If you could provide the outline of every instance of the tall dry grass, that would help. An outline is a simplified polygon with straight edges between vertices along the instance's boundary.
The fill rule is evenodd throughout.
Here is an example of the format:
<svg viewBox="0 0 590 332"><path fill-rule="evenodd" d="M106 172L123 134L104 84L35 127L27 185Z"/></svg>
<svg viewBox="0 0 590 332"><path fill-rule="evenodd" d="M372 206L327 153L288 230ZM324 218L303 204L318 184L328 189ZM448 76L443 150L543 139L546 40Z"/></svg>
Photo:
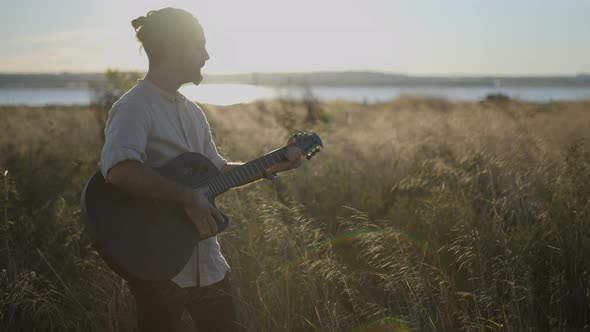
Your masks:
<svg viewBox="0 0 590 332"><path fill-rule="evenodd" d="M531 104L505 100L471 103L454 103L439 99L403 98L393 102L369 106L340 102L313 105L282 100L223 107L204 105L219 148L228 159L246 161L282 145L290 132L312 128L320 134L327 148L297 170L283 174L275 183L261 182L233 190L218 199L218 205L233 219L233 227L220 237L223 252L230 263L240 322L246 331L386 331L426 330L569 331L589 328L590 217L590 123L589 102ZM95 171L100 145L100 128L89 109L23 109L5 108L0 110L0 169L9 173L1 178L0 300L0 330L130 330L134 327L132 298L118 277L108 270L84 237L79 220L78 194L86 178ZM311 105L318 113L309 117Z"/></svg>

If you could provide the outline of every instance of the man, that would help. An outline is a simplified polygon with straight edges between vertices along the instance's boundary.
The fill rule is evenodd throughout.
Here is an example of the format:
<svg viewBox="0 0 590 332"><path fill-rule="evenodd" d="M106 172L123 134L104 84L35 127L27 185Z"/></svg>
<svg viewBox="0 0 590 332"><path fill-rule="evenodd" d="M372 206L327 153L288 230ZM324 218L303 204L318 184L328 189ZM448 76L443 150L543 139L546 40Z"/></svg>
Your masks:
<svg viewBox="0 0 590 332"><path fill-rule="evenodd" d="M187 151L198 152L209 158L223 173L242 163L229 163L220 156L212 139L208 122L200 108L177 91L183 83L192 82L197 85L202 81L201 69L209 58L205 45L205 38L202 28L194 16L182 9L166 8L151 12L131 22L148 57L149 70L145 78L117 101L110 111L105 130L105 142L102 152L100 164L101 171L107 182L135 195L182 205L195 225L195 230L203 239L195 247L191 257L182 270L171 281L151 282L129 278L127 282L136 301L139 327L142 331L173 331L178 329L183 311L187 309L199 331L236 331L235 315L228 276L229 267L221 253L216 237L211 235L217 234L216 220L222 220L222 216L202 194L162 177L152 169ZM243 183L250 183L270 174L296 168L301 164L300 155L280 163Z"/></svg>

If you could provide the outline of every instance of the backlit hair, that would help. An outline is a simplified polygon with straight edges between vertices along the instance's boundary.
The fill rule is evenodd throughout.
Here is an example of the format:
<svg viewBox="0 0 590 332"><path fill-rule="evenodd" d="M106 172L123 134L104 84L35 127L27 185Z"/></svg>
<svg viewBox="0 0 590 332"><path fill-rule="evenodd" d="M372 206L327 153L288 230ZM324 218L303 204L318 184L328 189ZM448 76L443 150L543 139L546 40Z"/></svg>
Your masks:
<svg viewBox="0 0 590 332"><path fill-rule="evenodd" d="M148 57L149 61L150 67L157 65L161 60L166 48L173 49L174 46L193 40L197 38L197 33L201 28L197 19L190 13L181 9L167 7L162 9L149 11L146 16L142 16L134 19L131 23L136 32L136 38L140 42Z"/></svg>

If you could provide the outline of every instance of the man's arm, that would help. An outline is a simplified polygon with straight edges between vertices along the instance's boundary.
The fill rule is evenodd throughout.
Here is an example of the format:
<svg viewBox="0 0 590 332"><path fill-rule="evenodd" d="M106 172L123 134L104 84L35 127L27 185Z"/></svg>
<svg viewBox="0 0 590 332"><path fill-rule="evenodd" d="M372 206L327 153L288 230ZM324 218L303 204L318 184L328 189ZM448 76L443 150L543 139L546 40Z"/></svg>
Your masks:
<svg viewBox="0 0 590 332"><path fill-rule="evenodd" d="M135 195L156 200L183 205L189 205L192 193L191 188L176 183L162 176L151 168L140 162L133 160L126 160L117 164L109 170L107 176L108 182L121 189Z"/></svg>
<svg viewBox="0 0 590 332"><path fill-rule="evenodd" d="M165 178L149 167L140 162L132 160L126 160L118 163L109 170L107 174L108 180L111 184L120 188L125 191L143 197L178 204L183 207L197 229L202 238L206 238L218 232L216 220L220 222L224 219L219 211L210 204L203 194L188 187L176 183Z"/></svg>
<svg viewBox="0 0 590 332"><path fill-rule="evenodd" d="M244 163L240 162L229 162L221 168L221 172L224 173L229 171L237 167L244 165ZM238 184L237 187L245 185L259 180L263 177L263 173L258 173L253 176L253 177L248 179L243 182Z"/></svg>
<svg viewBox="0 0 590 332"><path fill-rule="evenodd" d="M185 205L190 202L192 191L188 186L184 186L168 179L162 176L151 168L135 160L127 160L117 164L109 171L107 176L110 183L126 191L138 196L161 201ZM245 163L237 162L230 162L222 167L221 172L226 172L232 169L243 165ZM262 173L259 173L237 186L242 186L259 180L263 177ZM267 172L271 173L283 171L279 166L268 168Z"/></svg>
<svg viewBox="0 0 590 332"><path fill-rule="evenodd" d="M297 168L301 165L301 155L299 150L295 148L295 149L287 151L287 160L278 163L273 165L269 168L264 171L268 174L283 172L289 170ZM237 167L244 165L244 163L238 162L230 162L221 167L221 172L226 172L231 170ZM236 186L241 186L257 181L263 177L263 173L261 172L239 184ZM294 138L290 137L287 142L288 145L294 142Z"/></svg>

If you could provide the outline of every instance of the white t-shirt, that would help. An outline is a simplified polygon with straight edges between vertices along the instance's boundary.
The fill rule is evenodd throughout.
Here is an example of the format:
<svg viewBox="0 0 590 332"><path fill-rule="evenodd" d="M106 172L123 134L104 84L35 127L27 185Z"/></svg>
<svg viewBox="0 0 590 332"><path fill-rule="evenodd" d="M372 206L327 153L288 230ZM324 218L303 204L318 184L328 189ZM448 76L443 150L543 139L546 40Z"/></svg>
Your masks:
<svg viewBox="0 0 590 332"><path fill-rule="evenodd" d="M105 143L103 147L99 167L105 179L108 171L119 162L126 160L137 160L153 168L162 166L175 157L185 152L196 152L205 156L213 162L219 170L228 162L218 152L212 138L209 125L204 114L197 104L188 100L181 93L171 94L162 90L148 80L138 80L137 84L117 101L110 109L105 129ZM216 236L198 242L184 268L171 280L181 287L207 286L223 279L229 267L221 252ZM201 277L197 284L197 276Z"/></svg>

